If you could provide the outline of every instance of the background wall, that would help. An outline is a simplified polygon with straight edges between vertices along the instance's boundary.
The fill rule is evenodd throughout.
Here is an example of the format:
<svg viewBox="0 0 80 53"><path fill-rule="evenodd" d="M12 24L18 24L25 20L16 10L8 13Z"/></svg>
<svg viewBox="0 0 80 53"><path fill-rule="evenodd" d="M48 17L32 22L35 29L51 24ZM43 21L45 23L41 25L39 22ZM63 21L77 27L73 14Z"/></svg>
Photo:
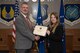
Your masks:
<svg viewBox="0 0 80 53"><path fill-rule="evenodd" d="M48 14L49 14L54 11L54 12L57 12L59 14L59 9L60 9L60 0L51 0L51 1L47 0L43 2L41 4L48 4ZM66 4L80 4L80 0L64 0L64 5L66 5ZM80 29L80 23L77 24L73 26L70 26L71 25L65 24L65 28L68 28L68 29ZM14 4L15 2L14 0L0 0L0 4L7 4L8 3L8 4ZM12 25L11 26L8 26L0 22L0 28L12 28ZM32 2L31 0L28 2L30 7L30 13L32 13L31 11L32 11L32 6L34 3L37 3L37 2ZM18 0L20 4L21 2L23 2L24 0L22 1L22 0ZM21 1L21 2L20 1ZM0 10L1 11L1 10Z"/></svg>

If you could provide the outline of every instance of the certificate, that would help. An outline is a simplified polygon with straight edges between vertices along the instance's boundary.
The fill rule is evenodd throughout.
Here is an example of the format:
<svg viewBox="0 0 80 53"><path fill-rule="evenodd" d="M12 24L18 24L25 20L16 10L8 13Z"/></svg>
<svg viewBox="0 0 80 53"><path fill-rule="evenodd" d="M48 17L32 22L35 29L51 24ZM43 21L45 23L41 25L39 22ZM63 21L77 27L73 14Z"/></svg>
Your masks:
<svg viewBox="0 0 80 53"><path fill-rule="evenodd" d="M36 25L34 29L33 34L41 36L46 36L46 32L48 27L39 25Z"/></svg>

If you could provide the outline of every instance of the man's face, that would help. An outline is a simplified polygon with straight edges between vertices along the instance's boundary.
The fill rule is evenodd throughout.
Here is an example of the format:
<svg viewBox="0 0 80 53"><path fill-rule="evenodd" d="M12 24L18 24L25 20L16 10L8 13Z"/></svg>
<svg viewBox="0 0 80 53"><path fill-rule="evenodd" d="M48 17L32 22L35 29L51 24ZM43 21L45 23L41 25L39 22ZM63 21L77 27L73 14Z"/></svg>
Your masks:
<svg viewBox="0 0 80 53"><path fill-rule="evenodd" d="M30 11L29 10L28 8L29 8L27 4L22 4L21 8L20 9L23 14L26 14Z"/></svg>

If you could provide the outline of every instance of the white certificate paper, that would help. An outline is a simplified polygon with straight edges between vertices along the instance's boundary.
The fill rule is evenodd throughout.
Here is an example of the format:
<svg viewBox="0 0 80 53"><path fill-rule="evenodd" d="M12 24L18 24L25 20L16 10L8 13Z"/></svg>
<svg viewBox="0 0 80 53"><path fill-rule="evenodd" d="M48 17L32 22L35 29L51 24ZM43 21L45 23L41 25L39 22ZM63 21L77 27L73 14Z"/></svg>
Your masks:
<svg viewBox="0 0 80 53"><path fill-rule="evenodd" d="M48 27L39 25L36 25L34 29L33 34L41 36L46 36L46 32Z"/></svg>

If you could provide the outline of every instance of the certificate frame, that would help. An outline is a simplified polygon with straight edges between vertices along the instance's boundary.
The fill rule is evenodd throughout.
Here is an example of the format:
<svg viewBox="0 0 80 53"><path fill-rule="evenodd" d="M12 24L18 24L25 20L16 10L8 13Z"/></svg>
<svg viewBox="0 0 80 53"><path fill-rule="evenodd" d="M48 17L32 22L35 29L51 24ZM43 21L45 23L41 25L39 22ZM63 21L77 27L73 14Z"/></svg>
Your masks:
<svg viewBox="0 0 80 53"><path fill-rule="evenodd" d="M46 34L48 27L39 25L36 25L34 28L33 34L45 37L46 35Z"/></svg>

